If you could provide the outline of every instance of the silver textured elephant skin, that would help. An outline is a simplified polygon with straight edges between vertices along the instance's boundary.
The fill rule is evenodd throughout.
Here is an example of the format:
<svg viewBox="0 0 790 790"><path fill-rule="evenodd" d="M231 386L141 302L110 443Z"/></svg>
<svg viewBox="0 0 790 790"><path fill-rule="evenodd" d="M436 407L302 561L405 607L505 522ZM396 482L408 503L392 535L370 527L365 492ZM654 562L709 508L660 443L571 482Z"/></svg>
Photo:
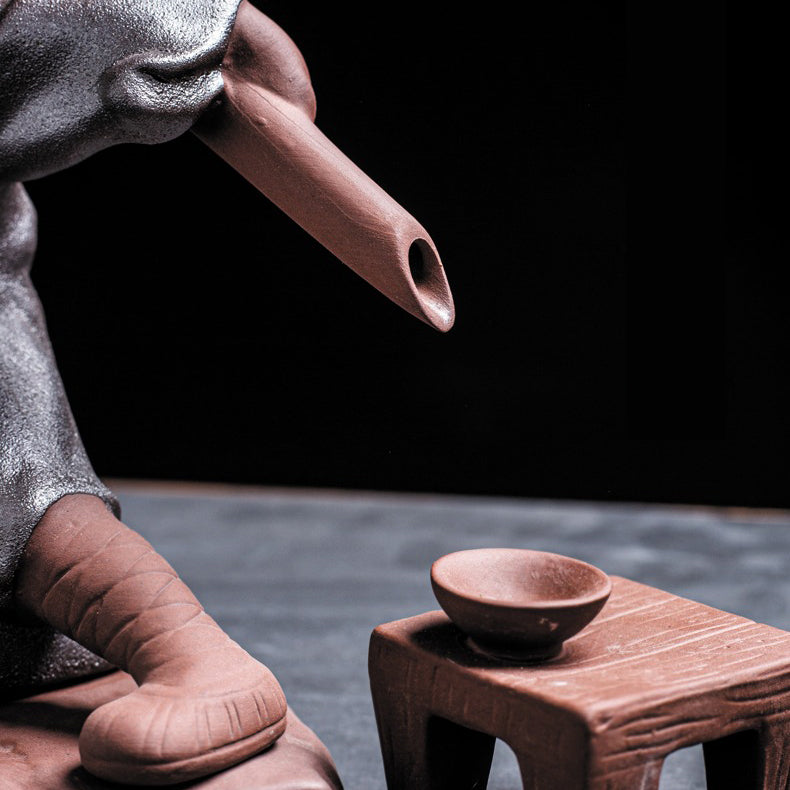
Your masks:
<svg viewBox="0 0 790 790"><path fill-rule="evenodd" d="M81 443L63 388L48 339L42 310L29 277L36 241L36 213L21 183L65 169L102 149L122 142L155 143L167 141L187 131L224 89L220 67L237 10L237 0L0 0L0 608L0 689L6 694L58 680L89 674L108 665L50 627L24 619L10 606L14 579L26 542L47 508L66 494L85 493L99 496L117 513L117 501L96 477Z"/></svg>

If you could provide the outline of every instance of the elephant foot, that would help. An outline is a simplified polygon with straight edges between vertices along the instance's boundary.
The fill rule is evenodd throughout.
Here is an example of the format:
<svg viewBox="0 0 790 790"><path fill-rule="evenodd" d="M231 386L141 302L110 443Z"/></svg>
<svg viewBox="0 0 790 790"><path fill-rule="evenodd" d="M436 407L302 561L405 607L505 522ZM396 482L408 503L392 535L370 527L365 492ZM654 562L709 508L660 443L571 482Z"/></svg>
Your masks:
<svg viewBox="0 0 790 790"><path fill-rule="evenodd" d="M17 578L17 601L27 610L129 674L140 686L133 692L97 708L85 722L78 742L84 767L97 776L120 783L167 785L194 779L227 768L270 746L286 729L285 696L273 674L226 635L164 559L143 538L113 517L97 497L73 494L52 505L31 535Z"/></svg>
<svg viewBox="0 0 790 790"><path fill-rule="evenodd" d="M123 672L116 671L104 676L0 705L0 726L4 748L0 750L0 786L22 790L74 790L78 787L84 790L117 790L119 784L90 775L82 766L78 745L78 734L86 718L102 708L133 693L137 687L133 679ZM268 750L223 771L188 783L190 790L343 790L330 754L318 737L289 708L285 732Z"/></svg>

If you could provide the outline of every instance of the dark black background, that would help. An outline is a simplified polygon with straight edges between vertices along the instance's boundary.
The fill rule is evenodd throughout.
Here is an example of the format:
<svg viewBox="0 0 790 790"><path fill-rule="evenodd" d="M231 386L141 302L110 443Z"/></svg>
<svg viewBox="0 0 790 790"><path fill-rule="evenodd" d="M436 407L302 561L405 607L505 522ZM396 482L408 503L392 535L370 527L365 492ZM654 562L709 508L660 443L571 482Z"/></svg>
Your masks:
<svg viewBox="0 0 790 790"><path fill-rule="evenodd" d="M360 10L345 4L257 3L293 36L311 68L322 130L429 229L441 252L457 302L457 325L442 336L400 311L345 268L190 135L156 148L126 146L103 152L72 170L29 185L39 211L41 238L35 274L73 410L100 475L289 485L770 506L790 505L785 446L788 433L787 318L781 272L786 254L784 209L770 194L788 181L779 120L785 97L779 27L754 5L709 3L644 8L592 1L526 5L519 19L500 5L460 13L457 6L408 2Z"/></svg>

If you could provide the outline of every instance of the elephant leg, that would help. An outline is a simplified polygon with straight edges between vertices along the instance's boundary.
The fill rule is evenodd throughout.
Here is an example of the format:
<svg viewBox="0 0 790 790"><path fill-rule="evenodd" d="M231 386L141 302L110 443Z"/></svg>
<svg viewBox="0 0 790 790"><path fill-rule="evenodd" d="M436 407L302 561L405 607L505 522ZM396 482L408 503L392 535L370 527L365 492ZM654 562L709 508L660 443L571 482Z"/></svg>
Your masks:
<svg viewBox="0 0 790 790"><path fill-rule="evenodd" d="M18 573L16 595L19 605L129 673L140 686L136 691L97 708L84 723L80 736L80 754L84 768L110 781L141 784L168 784L187 781L228 767L270 746L286 729L286 704L282 690L271 672L228 637L203 608L178 575L144 538L118 521L95 496L70 495L51 506L29 539Z"/></svg>

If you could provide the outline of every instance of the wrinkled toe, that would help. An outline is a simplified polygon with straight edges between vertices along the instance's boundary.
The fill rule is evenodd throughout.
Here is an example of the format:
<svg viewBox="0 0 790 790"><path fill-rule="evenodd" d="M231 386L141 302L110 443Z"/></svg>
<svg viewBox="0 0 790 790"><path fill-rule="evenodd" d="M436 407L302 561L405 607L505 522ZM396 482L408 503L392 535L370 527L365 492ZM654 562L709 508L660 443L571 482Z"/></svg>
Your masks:
<svg viewBox="0 0 790 790"><path fill-rule="evenodd" d="M80 754L84 768L98 777L121 783L163 785L186 781L210 774L231 766L267 748L283 733L286 723L286 702L277 682L241 692L191 695L187 689L144 685L135 692L98 708L86 720L79 739Z"/></svg>

